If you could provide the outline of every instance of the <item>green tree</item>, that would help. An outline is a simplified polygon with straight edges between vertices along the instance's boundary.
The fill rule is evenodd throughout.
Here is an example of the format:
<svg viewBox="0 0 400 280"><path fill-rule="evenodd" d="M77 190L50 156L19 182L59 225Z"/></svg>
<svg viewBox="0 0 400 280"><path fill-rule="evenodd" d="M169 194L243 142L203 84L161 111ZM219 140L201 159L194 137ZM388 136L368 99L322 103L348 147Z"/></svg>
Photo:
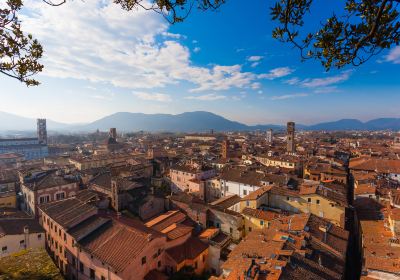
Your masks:
<svg viewBox="0 0 400 280"><path fill-rule="evenodd" d="M0 9L0 73L4 74L10 77L15 78L26 84L27 86L38 85L38 82L30 77L43 70L43 66L39 62L39 60L42 56L43 51L42 47L37 40L33 39L31 34L26 35L22 32L20 22L17 15L23 5L22 0L7 0L5 9Z"/></svg>
<svg viewBox="0 0 400 280"><path fill-rule="evenodd" d="M319 61L326 70L333 68L341 68L347 65L359 66L385 49L389 49L399 44L400 31L399 12L400 0L346 0L342 14L338 15L334 14L323 23L317 24L315 30L305 31L305 22L316 0L272 0L271 15L276 24L272 36L282 42L288 43L300 50L301 60L315 59ZM0 9L0 72L6 75L17 79L29 86L40 84L30 77L43 70L43 66L39 62L43 52L41 45L30 35L23 35L17 15L23 5L22 0L7 0L6 4L8 8ZM227 0L152 0L148 1L142 0L112 0L123 9L129 11L134 11L141 8L157 12L172 24L184 21L194 9L202 11L210 10L214 11L219 9ZM61 2L51 2L51 0L41 0L50 6L59 6L64 4L66 0L58 0ZM248 5L243 0L243 5Z"/></svg>

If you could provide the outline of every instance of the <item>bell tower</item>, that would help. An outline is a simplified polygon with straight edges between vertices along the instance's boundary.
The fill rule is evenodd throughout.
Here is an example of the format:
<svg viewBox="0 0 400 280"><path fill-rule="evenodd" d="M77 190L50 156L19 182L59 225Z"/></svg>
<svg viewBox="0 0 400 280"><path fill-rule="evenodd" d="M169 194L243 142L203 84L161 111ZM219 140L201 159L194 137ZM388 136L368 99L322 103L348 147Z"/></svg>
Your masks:
<svg viewBox="0 0 400 280"><path fill-rule="evenodd" d="M295 139L295 123L293 122L288 122L287 125L287 153L292 154L296 152Z"/></svg>

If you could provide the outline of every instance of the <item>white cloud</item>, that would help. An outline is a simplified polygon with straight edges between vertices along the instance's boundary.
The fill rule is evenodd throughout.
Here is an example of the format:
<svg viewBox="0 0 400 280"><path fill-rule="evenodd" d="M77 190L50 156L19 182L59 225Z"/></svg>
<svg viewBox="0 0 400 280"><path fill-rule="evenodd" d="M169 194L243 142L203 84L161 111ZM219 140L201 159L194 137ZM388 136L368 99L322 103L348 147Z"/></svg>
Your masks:
<svg viewBox="0 0 400 280"><path fill-rule="evenodd" d="M259 62L253 62L251 65L251 67L255 68L257 66L261 63Z"/></svg>
<svg viewBox="0 0 400 280"><path fill-rule="evenodd" d="M201 48L199 47L195 47L193 50L194 53L196 53L200 52Z"/></svg>
<svg viewBox="0 0 400 280"><path fill-rule="evenodd" d="M225 66L216 65L209 70L205 68L199 67L182 68L174 70L174 74L179 77L185 77L189 80L198 85L198 87L190 90L192 92L211 90L227 90L231 88L243 88L251 86L252 82L256 79L256 75L252 73L248 72L241 72L241 65Z"/></svg>
<svg viewBox="0 0 400 280"><path fill-rule="evenodd" d="M97 82L110 83L115 86L133 89L149 89L162 87L186 81L193 85L193 91L211 90L224 90L249 87L257 77L249 72L242 72L240 65L225 66L217 65L209 67L196 67L190 59L190 50L175 39L180 38L181 35L168 32L168 25L162 17L154 12L141 10L129 12L124 11L110 0L103 0L100 5L98 0L74 1L67 1L61 8L51 8L39 1L33 0L26 0L22 18L24 30L32 34L42 42L45 48L43 62L45 66L44 75L59 78L72 78Z"/></svg>
<svg viewBox="0 0 400 280"><path fill-rule="evenodd" d="M391 49L389 53L385 58L386 61L391 62L395 64L400 64L400 46L397 46L392 49Z"/></svg>
<svg viewBox="0 0 400 280"><path fill-rule="evenodd" d="M258 75L258 78L265 79L270 79L270 80L287 76L294 72L294 69L292 69L289 67L281 67L270 70L268 73Z"/></svg>
<svg viewBox="0 0 400 280"><path fill-rule="evenodd" d="M164 31L166 32L162 32L161 35L165 37L168 37L176 39L186 38L187 37L181 34L172 33L168 32Z"/></svg>
<svg viewBox="0 0 400 280"><path fill-rule="evenodd" d="M207 95L193 96L188 96L183 98L188 99L195 100L208 101L213 101L217 100L226 99L226 96L222 95L210 94L205 94Z"/></svg>
<svg viewBox="0 0 400 280"><path fill-rule="evenodd" d="M249 58L248 56L248 61L253 62L257 62L263 59L263 56L250 56Z"/></svg>
<svg viewBox="0 0 400 280"><path fill-rule="evenodd" d="M172 100L169 94L157 93L137 92L133 92L133 95L140 99L148 101L167 102L171 102Z"/></svg>
<svg viewBox="0 0 400 280"><path fill-rule="evenodd" d="M345 71L340 74L335 76L334 76L323 78L305 79L307 80L302 81L301 85L305 87L312 88L325 87L343 82L349 79L350 77L351 71Z"/></svg>
<svg viewBox="0 0 400 280"><path fill-rule="evenodd" d="M282 100L296 98L302 97L306 97L309 95L306 93L302 93L298 94L292 94L277 96L273 96L272 95L271 100Z"/></svg>
<svg viewBox="0 0 400 280"><path fill-rule="evenodd" d="M290 85L295 85L299 83L300 81L300 79L296 77L289 79L283 82Z"/></svg>
<svg viewBox="0 0 400 280"><path fill-rule="evenodd" d="M256 90L260 88L261 88L261 83L257 82L251 84L251 88L254 90Z"/></svg>

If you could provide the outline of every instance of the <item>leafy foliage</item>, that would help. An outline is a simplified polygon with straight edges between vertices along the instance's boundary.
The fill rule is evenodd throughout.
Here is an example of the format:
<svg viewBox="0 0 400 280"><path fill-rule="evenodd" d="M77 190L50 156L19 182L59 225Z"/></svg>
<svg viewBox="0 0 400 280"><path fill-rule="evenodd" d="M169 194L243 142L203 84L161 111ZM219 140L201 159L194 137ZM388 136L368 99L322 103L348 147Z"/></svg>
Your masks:
<svg viewBox="0 0 400 280"><path fill-rule="evenodd" d="M164 16L170 23L174 23L181 22L189 15L193 8L196 8L203 11L208 10L217 10L226 0L152 0L149 5L147 0L112 0L117 4L121 5L124 10L130 11L138 8L142 8L146 10L151 10L156 12Z"/></svg>
<svg viewBox="0 0 400 280"><path fill-rule="evenodd" d="M23 250L10 256L4 257L0 259L0 280L62 280L63 278L55 265L52 260L44 249L30 249L28 250Z"/></svg>
<svg viewBox="0 0 400 280"><path fill-rule="evenodd" d="M320 60L323 66L328 70L332 67L339 68L349 64L358 66L369 60L373 56L378 54L383 50L399 44L400 31L399 12L398 6L400 2L399 0L347 0L344 9L343 16L338 16L334 14L314 32L309 33L304 36L300 36L300 31L305 22L304 18L309 13L314 0L279 0L271 10L272 18L280 24L273 30L273 37L283 42L288 42L292 44L300 50L303 59L315 59Z"/></svg>
<svg viewBox="0 0 400 280"><path fill-rule="evenodd" d="M30 77L39 72L42 71L43 67L39 62L39 60L42 56L43 51L42 47L37 40L33 39L32 35L27 35L22 32L20 22L17 15L23 5L22 0L7 0L5 9L0 9L0 72L10 77L15 78L23 82L28 86L38 85L40 83Z"/></svg>

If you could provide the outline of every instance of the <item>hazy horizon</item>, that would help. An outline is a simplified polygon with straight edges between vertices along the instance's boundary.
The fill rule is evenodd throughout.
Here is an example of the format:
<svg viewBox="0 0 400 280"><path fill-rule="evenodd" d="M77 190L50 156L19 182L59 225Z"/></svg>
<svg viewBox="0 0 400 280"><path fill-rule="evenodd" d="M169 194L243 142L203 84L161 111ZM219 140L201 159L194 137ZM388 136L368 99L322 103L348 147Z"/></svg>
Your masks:
<svg viewBox="0 0 400 280"><path fill-rule="evenodd" d="M291 121L295 121L298 125L305 125L309 126L327 122L332 122L339 121L345 119L351 119L358 120L364 123L373 120L378 119L395 118L399 118L397 117L386 116L380 117L363 120L355 118L349 118L333 119L325 121L321 121L315 120L314 122L310 123L297 122L296 120L288 119L280 123L279 122L273 123L250 123L242 122L238 120L227 117L214 112L205 111L201 111L202 112L206 112L214 114L222 117L228 120L241 123L249 126L264 125L280 125L284 126L287 122ZM119 113L143 114L148 115L164 114L173 115L178 115L188 113L200 112L200 111L189 111L185 112L182 112L174 114L164 113L154 113L132 112L115 112L109 115L105 115L97 119L92 120L87 122L73 123L75 122L64 122L60 121L50 118L46 118L46 116L42 116L39 118L45 118L54 122L70 126L76 126L89 124L93 122L97 121L103 118ZM11 113L13 112L0 111L4 113L14 115L18 117L28 118L34 120L40 117L34 116L24 116L17 114ZM37 128L33 127L32 130L33 131ZM0 122L1 125L1 119Z"/></svg>

